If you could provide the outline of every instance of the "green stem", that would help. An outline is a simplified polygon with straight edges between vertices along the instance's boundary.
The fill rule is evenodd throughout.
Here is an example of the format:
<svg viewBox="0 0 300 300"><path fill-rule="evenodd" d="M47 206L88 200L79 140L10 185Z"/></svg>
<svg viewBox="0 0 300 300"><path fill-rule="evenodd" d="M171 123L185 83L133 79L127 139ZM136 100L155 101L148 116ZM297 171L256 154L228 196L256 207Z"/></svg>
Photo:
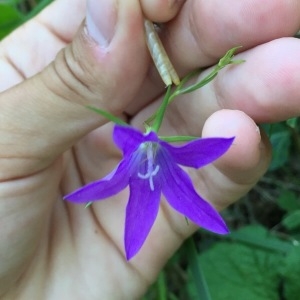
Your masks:
<svg viewBox="0 0 300 300"><path fill-rule="evenodd" d="M165 275L163 271L161 272L160 273L157 281L158 295L158 299L161 300L167 300L167 292L165 279Z"/></svg>
<svg viewBox="0 0 300 300"><path fill-rule="evenodd" d="M197 292L198 296L197 299L206 300L212 300L207 284L205 277L201 269L200 263L199 262L197 250L195 244L193 237L190 237L187 241L187 255L189 264L193 278Z"/></svg>
<svg viewBox="0 0 300 300"><path fill-rule="evenodd" d="M166 109L169 103L169 99L171 94L171 86L172 85L168 86L167 91L162 102L160 107L155 115L154 123L152 127L152 129L156 132L158 132L161 126L164 116Z"/></svg>

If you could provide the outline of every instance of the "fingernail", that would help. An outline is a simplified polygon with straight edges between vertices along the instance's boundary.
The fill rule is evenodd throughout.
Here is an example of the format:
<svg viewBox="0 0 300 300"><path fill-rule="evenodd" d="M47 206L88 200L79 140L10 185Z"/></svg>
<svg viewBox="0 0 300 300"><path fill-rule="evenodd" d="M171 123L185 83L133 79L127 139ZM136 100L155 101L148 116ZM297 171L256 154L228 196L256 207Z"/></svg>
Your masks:
<svg viewBox="0 0 300 300"><path fill-rule="evenodd" d="M113 0L87 0L86 24L88 33L101 47L107 47L110 43L113 37L115 30L115 26L117 19L117 2Z"/></svg>

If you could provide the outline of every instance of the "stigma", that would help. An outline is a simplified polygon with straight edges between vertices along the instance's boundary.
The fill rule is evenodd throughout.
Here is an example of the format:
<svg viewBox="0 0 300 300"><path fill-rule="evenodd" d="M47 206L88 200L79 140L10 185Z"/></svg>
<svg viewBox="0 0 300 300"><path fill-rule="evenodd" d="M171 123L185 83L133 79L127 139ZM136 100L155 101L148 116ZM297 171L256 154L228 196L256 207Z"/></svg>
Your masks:
<svg viewBox="0 0 300 300"><path fill-rule="evenodd" d="M155 164L155 156L157 148L157 144L155 143L156 144L149 142L151 143L145 143L144 145L146 149L147 161L147 170L146 174L140 174L142 173L138 172L138 177L142 179L149 180L149 184L151 192L152 191L154 191L155 187L154 188L154 183L153 178L158 174L160 167L158 164Z"/></svg>

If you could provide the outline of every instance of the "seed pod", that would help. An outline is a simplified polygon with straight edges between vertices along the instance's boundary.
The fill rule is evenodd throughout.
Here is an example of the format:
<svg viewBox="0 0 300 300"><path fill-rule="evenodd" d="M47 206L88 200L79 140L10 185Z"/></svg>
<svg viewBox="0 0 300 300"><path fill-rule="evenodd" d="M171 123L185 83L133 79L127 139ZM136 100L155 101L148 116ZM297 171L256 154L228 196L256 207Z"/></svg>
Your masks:
<svg viewBox="0 0 300 300"><path fill-rule="evenodd" d="M167 54L157 33L154 27L153 23L145 19L144 24L146 35L146 39L147 45L153 60L158 71L164 83L168 86L172 84L172 81L176 85L180 84L180 80Z"/></svg>

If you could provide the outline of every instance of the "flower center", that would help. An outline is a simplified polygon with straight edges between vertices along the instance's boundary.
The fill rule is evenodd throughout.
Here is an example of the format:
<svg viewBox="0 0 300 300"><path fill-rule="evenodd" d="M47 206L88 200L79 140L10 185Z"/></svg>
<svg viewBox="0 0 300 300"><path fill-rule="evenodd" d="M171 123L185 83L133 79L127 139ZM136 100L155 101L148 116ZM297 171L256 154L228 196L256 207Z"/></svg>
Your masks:
<svg viewBox="0 0 300 300"><path fill-rule="evenodd" d="M153 143L147 143L146 147L147 149L146 153L147 155L147 170L146 174L140 174L142 173L138 172L138 177L142 179L147 179L149 180L149 184L151 191L154 191L154 186L153 177L157 175L159 171L160 167L159 165L155 165L154 159L155 157L154 149L153 148L157 149L156 148L156 144L155 147L154 147Z"/></svg>

